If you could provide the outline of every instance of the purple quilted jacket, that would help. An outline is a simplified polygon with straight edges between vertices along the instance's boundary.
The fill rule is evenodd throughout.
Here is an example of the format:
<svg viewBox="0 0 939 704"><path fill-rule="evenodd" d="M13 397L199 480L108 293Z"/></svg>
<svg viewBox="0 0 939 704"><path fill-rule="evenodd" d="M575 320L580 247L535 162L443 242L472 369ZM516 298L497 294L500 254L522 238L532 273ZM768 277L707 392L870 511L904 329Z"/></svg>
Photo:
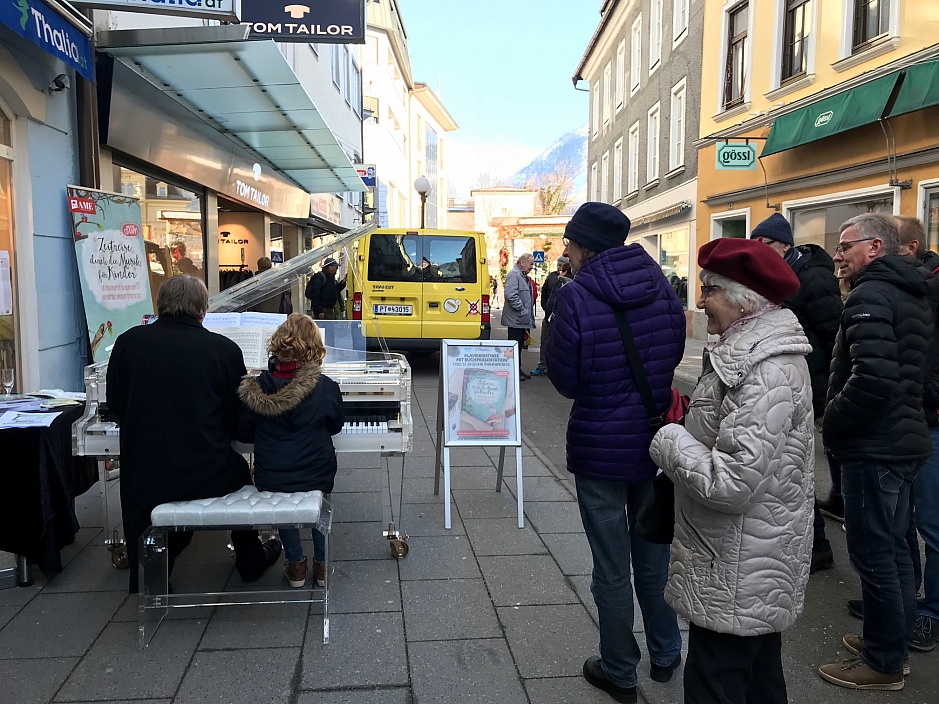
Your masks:
<svg viewBox="0 0 939 704"><path fill-rule="evenodd" d="M668 407L674 370L681 360L685 341L685 316L675 292L653 260L638 243L604 251L588 261L571 282L559 291L545 356L550 380L561 394L574 400L566 432L568 471L598 480L639 481L652 478L657 470L648 453L652 437L647 414L630 369L613 310L624 309L660 412Z"/></svg>

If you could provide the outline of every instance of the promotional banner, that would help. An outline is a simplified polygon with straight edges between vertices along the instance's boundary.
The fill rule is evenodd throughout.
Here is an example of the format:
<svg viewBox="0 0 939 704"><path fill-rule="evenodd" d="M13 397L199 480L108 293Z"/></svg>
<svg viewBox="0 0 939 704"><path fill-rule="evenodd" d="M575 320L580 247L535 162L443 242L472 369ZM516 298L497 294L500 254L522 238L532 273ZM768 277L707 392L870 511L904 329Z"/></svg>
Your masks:
<svg viewBox="0 0 939 704"><path fill-rule="evenodd" d="M2 0L0 4L0 22L21 36L35 44L51 55L60 59L90 81L94 81L94 61L90 39L77 28L41 0Z"/></svg>
<svg viewBox="0 0 939 704"><path fill-rule="evenodd" d="M145 315L154 314L149 281L149 267L142 236L140 200L126 195L68 186L68 207L71 214L76 257L94 363L107 360L117 336L126 330L141 323Z"/></svg>
<svg viewBox="0 0 939 704"><path fill-rule="evenodd" d="M224 21L239 22L235 0L71 0L71 4L77 7L97 8L133 12L141 12L203 18Z"/></svg>
<svg viewBox="0 0 939 704"><path fill-rule="evenodd" d="M447 402L444 438L445 446L474 445L521 445L520 419L517 406L518 392L518 376L517 345L512 341L488 341L473 343L457 340L444 340L443 345L443 397Z"/></svg>
<svg viewBox="0 0 939 704"><path fill-rule="evenodd" d="M250 25L250 39L274 39L281 42L328 43L365 43L365 0L332 0L328 2L294 2L290 0L241 0L241 23Z"/></svg>

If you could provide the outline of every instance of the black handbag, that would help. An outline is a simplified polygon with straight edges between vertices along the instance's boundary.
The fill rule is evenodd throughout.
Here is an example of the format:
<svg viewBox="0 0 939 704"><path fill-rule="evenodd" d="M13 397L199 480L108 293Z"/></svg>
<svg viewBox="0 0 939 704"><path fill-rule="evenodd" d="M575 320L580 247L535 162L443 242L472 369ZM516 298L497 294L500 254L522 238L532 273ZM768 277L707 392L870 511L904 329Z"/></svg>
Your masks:
<svg viewBox="0 0 939 704"><path fill-rule="evenodd" d="M662 472L655 477L652 483L652 490L639 505L636 515L630 517L630 521L635 521L636 531L646 541L658 544L671 544L674 537L675 514L674 509L674 483ZM672 406L665 415L658 412L647 376L625 315L621 309L614 311L632 373L647 413L650 427L654 433L669 422L680 422L688 405L688 398L672 389Z"/></svg>

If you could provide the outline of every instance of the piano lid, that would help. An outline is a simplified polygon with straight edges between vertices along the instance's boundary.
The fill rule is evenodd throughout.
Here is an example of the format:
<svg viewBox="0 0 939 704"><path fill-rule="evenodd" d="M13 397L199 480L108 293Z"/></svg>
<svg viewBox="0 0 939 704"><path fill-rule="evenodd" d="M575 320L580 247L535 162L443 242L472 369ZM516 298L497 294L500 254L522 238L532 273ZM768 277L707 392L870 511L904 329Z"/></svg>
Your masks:
<svg viewBox="0 0 939 704"><path fill-rule="evenodd" d="M328 255L358 239L367 235L378 227L377 223L370 222L348 232L315 249L287 260L284 265L277 266L210 297L208 303L208 312L246 312L253 306L288 289L303 276L319 270L318 265Z"/></svg>

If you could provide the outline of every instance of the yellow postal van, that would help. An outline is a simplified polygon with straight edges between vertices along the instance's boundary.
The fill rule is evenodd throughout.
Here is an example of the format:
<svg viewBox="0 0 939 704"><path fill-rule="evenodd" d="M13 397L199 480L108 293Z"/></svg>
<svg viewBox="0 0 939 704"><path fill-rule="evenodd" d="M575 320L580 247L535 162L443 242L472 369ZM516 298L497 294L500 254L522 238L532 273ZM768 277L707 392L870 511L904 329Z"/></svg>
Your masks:
<svg viewBox="0 0 939 704"><path fill-rule="evenodd" d="M379 337L384 338L388 347L394 349L431 350L439 348L440 340L447 338L468 339L490 339L489 277L484 236L480 232L429 229L413 230L380 228L354 243L351 266L356 270L349 275L348 319L363 320L368 349L380 348Z"/></svg>

